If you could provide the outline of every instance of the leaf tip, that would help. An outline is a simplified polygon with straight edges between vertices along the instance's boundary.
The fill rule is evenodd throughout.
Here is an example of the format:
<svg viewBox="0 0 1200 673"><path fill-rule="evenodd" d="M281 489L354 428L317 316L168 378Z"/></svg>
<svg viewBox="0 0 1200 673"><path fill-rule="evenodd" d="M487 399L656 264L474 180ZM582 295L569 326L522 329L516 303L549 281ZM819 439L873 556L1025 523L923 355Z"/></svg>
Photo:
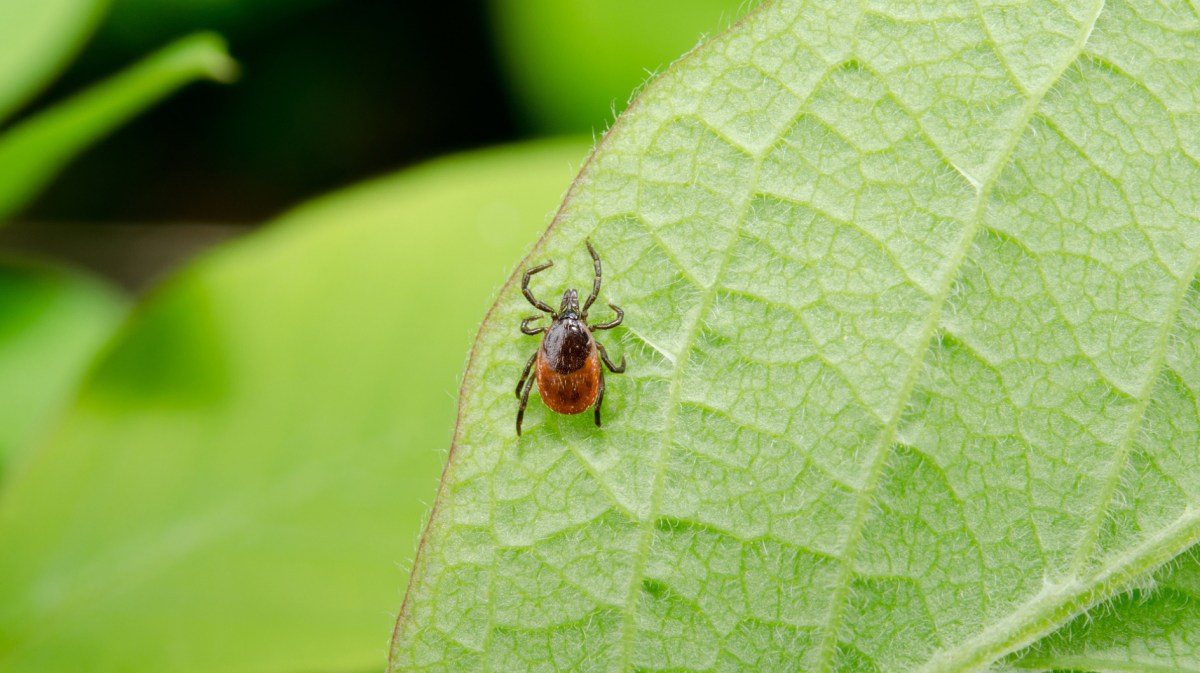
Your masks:
<svg viewBox="0 0 1200 673"><path fill-rule="evenodd" d="M176 47L176 55L180 60L189 64L202 76L220 83L231 83L240 76L240 64L229 54L227 41L217 33L202 32L193 34L180 40Z"/></svg>

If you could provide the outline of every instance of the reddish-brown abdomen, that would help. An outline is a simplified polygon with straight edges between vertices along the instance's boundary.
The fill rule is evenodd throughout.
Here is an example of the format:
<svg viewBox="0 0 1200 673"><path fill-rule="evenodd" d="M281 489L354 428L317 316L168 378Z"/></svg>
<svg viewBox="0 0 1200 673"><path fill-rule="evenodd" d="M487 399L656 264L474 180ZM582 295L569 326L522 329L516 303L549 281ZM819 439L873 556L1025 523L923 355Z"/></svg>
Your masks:
<svg viewBox="0 0 1200 673"><path fill-rule="evenodd" d="M540 395L544 403L555 412L563 414L576 414L588 409L594 402L598 394L601 373L597 350L593 342L582 367L570 372L562 373L554 370L547 361L544 350L539 351L536 368L536 377Z"/></svg>

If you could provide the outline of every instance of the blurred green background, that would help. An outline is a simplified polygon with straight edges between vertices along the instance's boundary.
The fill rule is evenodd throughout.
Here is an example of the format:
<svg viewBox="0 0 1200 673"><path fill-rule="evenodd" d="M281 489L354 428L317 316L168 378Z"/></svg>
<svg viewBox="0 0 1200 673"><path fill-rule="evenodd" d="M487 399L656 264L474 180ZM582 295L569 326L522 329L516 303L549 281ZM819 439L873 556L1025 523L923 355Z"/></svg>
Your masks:
<svg viewBox="0 0 1200 673"><path fill-rule="evenodd" d="M722 0L496 0L474 3L384 3L365 0L0 0L0 671L365 671L382 669L390 630L452 433L458 383L474 333L494 295L547 224L592 144L648 77L747 10L745 3Z"/></svg>

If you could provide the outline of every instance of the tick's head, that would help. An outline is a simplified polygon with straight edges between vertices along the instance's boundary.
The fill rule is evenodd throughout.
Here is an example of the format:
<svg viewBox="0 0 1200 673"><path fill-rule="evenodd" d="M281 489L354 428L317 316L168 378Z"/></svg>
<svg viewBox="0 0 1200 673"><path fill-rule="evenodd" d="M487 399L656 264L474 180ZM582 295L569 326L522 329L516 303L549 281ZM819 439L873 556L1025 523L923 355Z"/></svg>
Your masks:
<svg viewBox="0 0 1200 673"><path fill-rule="evenodd" d="M558 314L560 318L578 318L580 312L577 289L568 289L564 293Z"/></svg>

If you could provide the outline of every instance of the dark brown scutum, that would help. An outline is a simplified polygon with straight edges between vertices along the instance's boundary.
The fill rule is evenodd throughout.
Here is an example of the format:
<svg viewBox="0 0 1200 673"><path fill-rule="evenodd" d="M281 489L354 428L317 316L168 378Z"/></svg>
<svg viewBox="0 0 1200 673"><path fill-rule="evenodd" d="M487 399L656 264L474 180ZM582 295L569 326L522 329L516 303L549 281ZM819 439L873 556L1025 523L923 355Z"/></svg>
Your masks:
<svg viewBox="0 0 1200 673"><path fill-rule="evenodd" d="M589 329L583 321L578 319L565 318L557 321L551 326L543 338L541 358L550 368L559 373L570 373L583 368L589 356L594 356L593 339Z"/></svg>

